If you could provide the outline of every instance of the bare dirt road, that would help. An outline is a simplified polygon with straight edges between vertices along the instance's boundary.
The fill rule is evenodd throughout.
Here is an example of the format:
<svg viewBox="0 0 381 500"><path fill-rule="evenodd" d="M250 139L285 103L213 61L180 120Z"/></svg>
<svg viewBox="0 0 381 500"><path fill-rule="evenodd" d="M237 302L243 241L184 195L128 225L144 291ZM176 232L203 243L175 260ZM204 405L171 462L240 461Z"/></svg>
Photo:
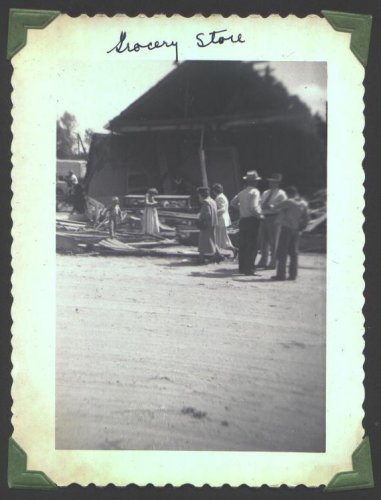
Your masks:
<svg viewBox="0 0 381 500"><path fill-rule="evenodd" d="M259 271L260 276L248 277L236 274L236 264L231 262L197 267L179 259L137 257L57 256L56 406L56 446L60 449L118 449L324 451L325 442L325 257L321 255L302 255L300 259L300 278L295 282L270 282L273 271Z"/></svg>

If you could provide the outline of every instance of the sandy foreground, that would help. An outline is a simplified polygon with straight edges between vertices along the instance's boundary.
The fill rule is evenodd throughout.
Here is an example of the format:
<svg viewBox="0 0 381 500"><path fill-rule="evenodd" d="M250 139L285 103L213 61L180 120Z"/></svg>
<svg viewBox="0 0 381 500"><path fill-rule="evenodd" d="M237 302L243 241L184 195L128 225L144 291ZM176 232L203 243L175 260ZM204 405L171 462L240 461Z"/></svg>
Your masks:
<svg viewBox="0 0 381 500"><path fill-rule="evenodd" d="M57 255L56 404L56 448L61 449L142 449L199 450L324 451L325 443L325 256L312 254L300 256L300 276L296 282L270 282L273 271L259 271L260 276L248 277L236 274L237 264L232 262L202 266L193 265L183 259L167 258Z"/></svg>

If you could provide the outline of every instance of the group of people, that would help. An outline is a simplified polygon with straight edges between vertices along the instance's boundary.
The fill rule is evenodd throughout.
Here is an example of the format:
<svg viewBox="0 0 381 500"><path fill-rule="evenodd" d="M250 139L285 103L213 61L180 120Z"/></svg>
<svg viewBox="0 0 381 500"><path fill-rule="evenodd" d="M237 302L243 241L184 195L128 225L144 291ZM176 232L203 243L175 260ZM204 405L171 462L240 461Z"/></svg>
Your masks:
<svg viewBox="0 0 381 500"><path fill-rule="evenodd" d="M231 224L229 212L229 202L223 191L222 184L214 184L211 189L207 187L198 187L197 192L201 206L198 221L200 263L220 262L225 258L220 251L231 250L234 258L238 255L239 272L246 275L253 275L256 268L276 269L274 280L296 279L298 271L298 246L299 234L308 224L308 205L299 195L297 190L293 185L281 190L282 175L277 173L268 178L269 188L261 194L257 187L260 178L256 170L247 172L243 179L247 185L230 201L230 207L239 211L239 235L238 250L231 242L227 229ZM160 225L157 210L158 203L154 197L159 193L154 187L146 192L142 222L142 233L153 235L160 233ZM108 208L110 237L114 237L117 224L121 214L118 197L113 197L111 204ZM254 265L259 251L261 255L258 265ZM288 276L286 276L286 269L289 257Z"/></svg>
<svg viewBox="0 0 381 500"><path fill-rule="evenodd" d="M247 172L244 178L246 185L230 202L230 206L239 211L239 245L238 254L239 272L246 275L253 275L256 268L264 268L277 269L273 280L285 280L287 260L289 256L288 279L296 280L298 269L298 246L299 234L308 224L308 205L299 195L297 189L293 186L289 186L284 190L280 189L282 178L281 174L275 174L268 179L269 187L262 195L256 186L261 179L255 170ZM229 213L229 203L223 192L222 184L214 184L211 191L206 187L201 187L197 190L201 205L199 220L199 247L200 259L202 263L213 261L218 262L222 261L221 249L231 249L235 255L237 251L232 244L227 232L227 227L231 224ZM256 267L255 262L260 249L261 255L260 261ZM270 262L268 262L270 252Z"/></svg>
<svg viewBox="0 0 381 500"><path fill-rule="evenodd" d="M199 240L200 263L206 263L212 261L219 262L224 259L219 250L227 249L233 252L235 258L239 250L232 244L227 231L227 227L231 226L231 221L229 213L229 202L223 191L223 186L220 184L214 184L211 191L206 187L199 187L197 190L201 206L198 223L198 227L200 231Z"/></svg>
<svg viewBox="0 0 381 500"><path fill-rule="evenodd" d="M160 224L157 210L158 202L154 199L158 194L157 188L151 188L146 192L144 203L144 208L142 220L142 230L143 234L152 235L156 235L160 233ZM113 196L111 202L106 211L109 217L109 233L111 239L115 237L117 225L121 222L122 215L119 198L118 196Z"/></svg>

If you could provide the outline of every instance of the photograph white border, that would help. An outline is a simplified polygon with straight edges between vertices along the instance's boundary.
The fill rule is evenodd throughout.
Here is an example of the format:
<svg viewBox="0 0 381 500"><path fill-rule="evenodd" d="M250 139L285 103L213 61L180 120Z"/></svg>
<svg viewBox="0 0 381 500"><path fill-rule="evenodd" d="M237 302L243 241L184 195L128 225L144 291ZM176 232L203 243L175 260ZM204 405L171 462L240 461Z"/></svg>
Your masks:
<svg viewBox="0 0 381 500"><path fill-rule="evenodd" d="M135 17L98 15L94 17L60 15L43 30L28 30L27 45L13 57L12 98L13 135L12 150L12 235L13 299L12 316L13 438L28 453L28 470L41 470L59 486L75 483L86 485L91 482L101 486L111 483L120 486L129 484L180 485L184 484L220 486L224 484L258 486L299 485L317 486L327 483L338 472L352 469L351 454L363 438L363 314L363 188L364 69L349 48L350 34L334 31L325 19L315 16L282 18L276 15L223 18L219 15L184 18L180 16ZM55 258L56 103L59 90L59 72L73 59L99 65L104 58L143 60L173 59L173 49L125 54L106 54L127 25L132 40L178 40L180 61L198 59L268 61L326 61L328 66L328 163L327 167L328 211L327 244L326 413L326 453L144 451L68 451L55 449ZM231 33L242 33L245 43L237 45L215 45L202 50L195 45L195 33L226 29Z"/></svg>

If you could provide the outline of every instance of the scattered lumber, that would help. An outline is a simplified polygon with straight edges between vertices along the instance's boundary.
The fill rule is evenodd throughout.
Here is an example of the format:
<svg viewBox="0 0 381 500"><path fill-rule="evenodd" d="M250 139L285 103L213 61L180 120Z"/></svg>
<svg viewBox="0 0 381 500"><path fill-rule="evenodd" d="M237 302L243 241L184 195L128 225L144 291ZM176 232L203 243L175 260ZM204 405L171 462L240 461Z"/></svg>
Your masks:
<svg viewBox="0 0 381 500"><path fill-rule="evenodd" d="M123 243L115 239L108 238L99 242L96 246L97 250L103 253L110 253L123 255L144 256L161 256L163 257L170 256L197 257L199 252L186 250L177 245L178 246L170 246L169 244L164 248L144 248L135 246L131 244Z"/></svg>

